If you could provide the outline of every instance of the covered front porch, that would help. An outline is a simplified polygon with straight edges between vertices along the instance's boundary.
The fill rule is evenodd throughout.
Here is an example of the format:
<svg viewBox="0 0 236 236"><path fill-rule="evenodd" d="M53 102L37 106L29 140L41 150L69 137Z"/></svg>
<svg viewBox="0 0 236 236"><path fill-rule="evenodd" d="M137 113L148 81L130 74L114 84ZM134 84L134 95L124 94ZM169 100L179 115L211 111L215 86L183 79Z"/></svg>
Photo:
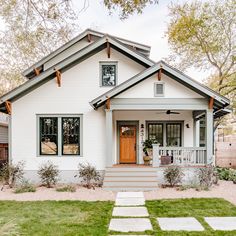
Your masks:
<svg viewBox="0 0 236 236"><path fill-rule="evenodd" d="M206 99L197 98L165 99L160 98L156 99L133 99L113 98L105 109L106 119L106 167L114 167L120 164L127 166L144 165L143 156L145 155L143 151L143 144L145 140L151 140L155 141L153 145L152 161L151 163L152 167L158 167L170 164L185 166L202 166L207 164L214 163L213 152L213 110Z"/></svg>

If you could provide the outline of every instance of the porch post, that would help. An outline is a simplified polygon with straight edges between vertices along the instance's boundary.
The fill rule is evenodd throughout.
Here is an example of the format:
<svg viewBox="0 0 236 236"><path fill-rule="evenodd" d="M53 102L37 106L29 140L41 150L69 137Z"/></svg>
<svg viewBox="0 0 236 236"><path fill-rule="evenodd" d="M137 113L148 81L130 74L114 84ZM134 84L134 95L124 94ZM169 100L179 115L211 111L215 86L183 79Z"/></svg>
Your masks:
<svg viewBox="0 0 236 236"><path fill-rule="evenodd" d="M206 144L207 163L208 164L212 163L213 159L213 109L207 109L206 112ZM215 164L214 162L213 164Z"/></svg>
<svg viewBox="0 0 236 236"><path fill-rule="evenodd" d="M113 145L113 133L112 116L112 110L108 109L105 109L106 115L106 167L111 167L113 164L113 149L112 151Z"/></svg>
<svg viewBox="0 0 236 236"><path fill-rule="evenodd" d="M194 143L194 147L199 147L200 135L200 121L195 119L193 121L193 127Z"/></svg>
<svg viewBox="0 0 236 236"><path fill-rule="evenodd" d="M153 167L159 167L160 166L159 155L159 144L152 144L153 150Z"/></svg>

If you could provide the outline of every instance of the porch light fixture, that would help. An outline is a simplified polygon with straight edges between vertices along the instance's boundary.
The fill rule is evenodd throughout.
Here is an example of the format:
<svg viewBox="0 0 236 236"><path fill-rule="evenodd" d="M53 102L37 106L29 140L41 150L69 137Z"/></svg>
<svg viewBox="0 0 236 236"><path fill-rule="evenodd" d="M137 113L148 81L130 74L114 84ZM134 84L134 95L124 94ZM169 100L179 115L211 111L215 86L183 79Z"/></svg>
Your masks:
<svg viewBox="0 0 236 236"><path fill-rule="evenodd" d="M186 127L186 128L190 128L189 124L187 122Z"/></svg>

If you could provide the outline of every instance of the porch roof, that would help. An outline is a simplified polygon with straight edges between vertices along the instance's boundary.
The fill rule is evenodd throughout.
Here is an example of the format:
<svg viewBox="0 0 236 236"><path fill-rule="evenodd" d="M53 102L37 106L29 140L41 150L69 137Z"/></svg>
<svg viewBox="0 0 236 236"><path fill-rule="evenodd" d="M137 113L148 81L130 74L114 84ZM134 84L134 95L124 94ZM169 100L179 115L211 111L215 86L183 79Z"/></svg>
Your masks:
<svg viewBox="0 0 236 236"><path fill-rule="evenodd" d="M95 109L105 104L107 100L112 98L134 86L140 82L148 78L159 71L161 68L163 73L174 79L189 88L201 95L207 98L214 98L214 110L216 111L221 110L229 105L230 103L229 99L221 95L213 90L191 78L177 69L172 67L163 61L159 61L152 66L146 69L140 73L131 78L105 93L91 101L90 105Z"/></svg>

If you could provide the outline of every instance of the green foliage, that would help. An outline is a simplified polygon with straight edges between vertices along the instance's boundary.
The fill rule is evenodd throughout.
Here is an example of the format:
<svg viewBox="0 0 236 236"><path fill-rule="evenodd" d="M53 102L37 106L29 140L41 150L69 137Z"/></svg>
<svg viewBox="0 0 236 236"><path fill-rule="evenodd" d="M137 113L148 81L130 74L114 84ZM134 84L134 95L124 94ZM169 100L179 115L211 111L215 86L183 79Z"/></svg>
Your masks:
<svg viewBox="0 0 236 236"><path fill-rule="evenodd" d="M148 150L148 149L152 149L152 147L153 149L152 144L157 144L158 143L157 140L147 139L143 142L142 147L143 145L143 151L147 157L148 155L149 157Z"/></svg>
<svg viewBox="0 0 236 236"><path fill-rule="evenodd" d="M10 188L14 187L17 181L22 179L24 175L24 162L19 162L15 164L9 163L5 163L0 170L0 181L3 182L3 185L9 185Z"/></svg>
<svg viewBox="0 0 236 236"><path fill-rule="evenodd" d="M57 187L56 190L58 192L76 192L76 187L72 185L65 185L67 186Z"/></svg>
<svg viewBox="0 0 236 236"><path fill-rule="evenodd" d="M176 185L181 183L182 181L182 177L183 179L184 173L183 174L182 169L178 166L169 166L171 167L167 167L164 171L164 178L167 183L172 187L176 186Z"/></svg>
<svg viewBox="0 0 236 236"><path fill-rule="evenodd" d="M22 180L21 184L18 185L14 192L14 193L18 194L19 193L32 192L36 192L36 187L30 183L29 182L28 180Z"/></svg>
<svg viewBox="0 0 236 236"><path fill-rule="evenodd" d="M230 180L230 169L228 168L222 168L218 167L217 169L219 176L220 180L226 180L226 181Z"/></svg>
<svg viewBox="0 0 236 236"><path fill-rule="evenodd" d="M110 11L111 14L111 11L119 11L120 17L121 19L125 19L129 17L128 16L132 15L135 13L142 13L143 9L148 5L156 4L160 1L156 0L104 0L104 4Z"/></svg>
<svg viewBox="0 0 236 236"><path fill-rule="evenodd" d="M41 180L42 184L46 186L48 188L52 187L52 185L56 184L58 181L59 171L57 166L52 163L53 162L47 161L49 162L44 163L39 167L38 174Z"/></svg>
<svg viewBox="0 0 236 236"><path fill-rule="evenodd" d="M10 220L2 225L0 225L0 235L3 236L15 235L19 235L18 230L17 224L15 222L15 218L14 220Z"/></svg>
<svg viewBox="0 0 236 236"><path fill-rule="evenodd" d="M87 187L88 189L92 188L95 188L96 184L97 186L99 181L100 181L101 177L100 173L97 171L95 167L88 163L86 164L79 164L79 172L78 177L81 178L82 178L82 182L86 188ZM74 176L77 177L77 176L78 175Z"/></svg>

